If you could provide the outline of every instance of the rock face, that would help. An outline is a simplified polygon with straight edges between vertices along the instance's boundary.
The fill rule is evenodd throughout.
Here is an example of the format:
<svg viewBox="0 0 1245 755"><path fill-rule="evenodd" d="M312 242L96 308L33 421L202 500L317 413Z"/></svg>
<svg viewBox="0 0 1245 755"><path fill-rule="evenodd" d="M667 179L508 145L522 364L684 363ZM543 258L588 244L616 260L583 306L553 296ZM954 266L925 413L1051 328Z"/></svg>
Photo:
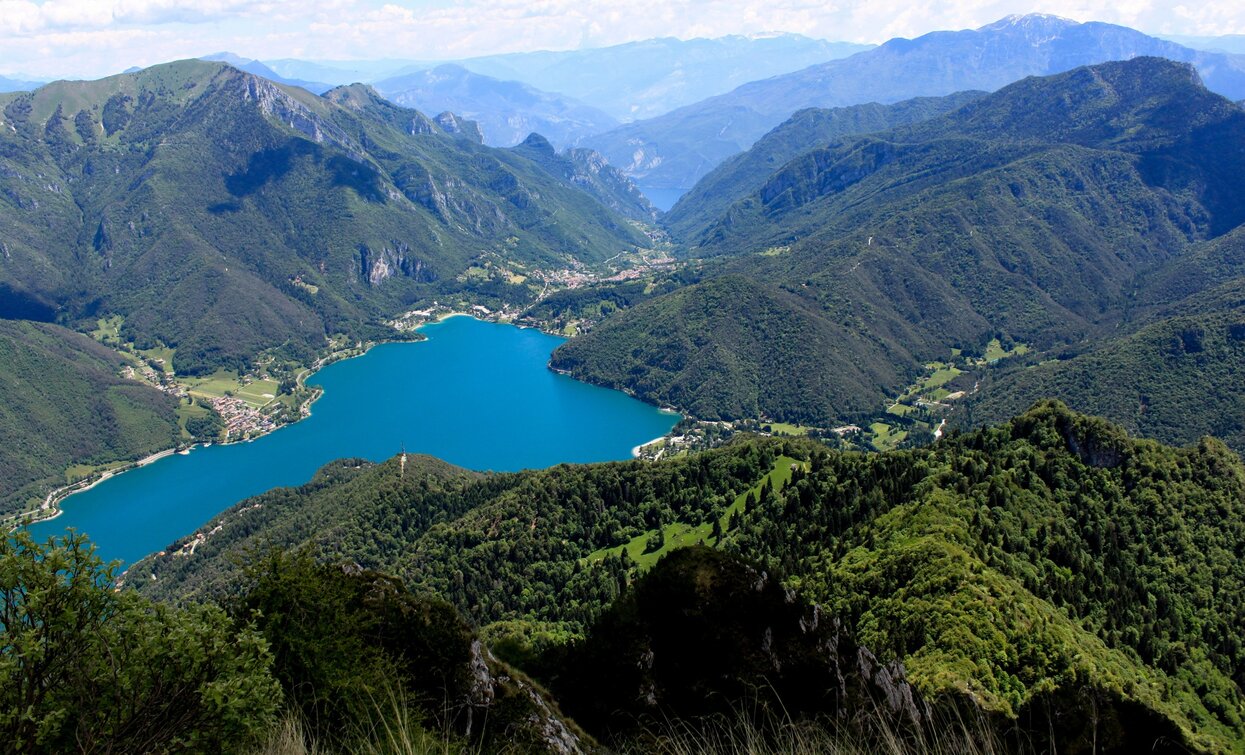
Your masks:
<svg viewBox="0 0 1245 755"><path fill-rule="evenodd" d="M932 721L932 709L909 684L901 663L882 664L868 649L858 647L839 622L805 603L769 575L728 554L705 547L676 550L659 563L591 629L585 642L541 660L549 686L571 716L593 734L624 734L647 722L735 714L740 710L767 711L774 716L829 715L845 718L859 711L883 711L899 728L924 726Z"/></svg>

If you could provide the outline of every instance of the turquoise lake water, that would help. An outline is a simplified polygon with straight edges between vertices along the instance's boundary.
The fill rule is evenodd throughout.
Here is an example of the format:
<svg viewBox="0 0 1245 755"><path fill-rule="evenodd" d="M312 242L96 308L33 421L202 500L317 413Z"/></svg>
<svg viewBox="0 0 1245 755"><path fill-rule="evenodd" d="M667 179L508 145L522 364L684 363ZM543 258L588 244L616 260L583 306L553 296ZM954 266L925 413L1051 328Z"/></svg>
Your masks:
<svg viewBox="0 0 1245 755"><path fill-rule="evenodd" d="M102 558L130 563L193 531L232 504L274 487L304 484L324 463L348 456L381 461L401 452L429 454L470 469L504 471L630 458L633 447L667 433L679 418L619 392L589 385L555 373L546 367L550 354L563 340L534 330L456 317L420 329L428 341L379 345L363 356L329 365L306 381L325 389L308 418L251 442L195 448L187 455L174 455L117 476L62 502L63 515L30 528L39 541L71 527L90 536Z"/></svg>

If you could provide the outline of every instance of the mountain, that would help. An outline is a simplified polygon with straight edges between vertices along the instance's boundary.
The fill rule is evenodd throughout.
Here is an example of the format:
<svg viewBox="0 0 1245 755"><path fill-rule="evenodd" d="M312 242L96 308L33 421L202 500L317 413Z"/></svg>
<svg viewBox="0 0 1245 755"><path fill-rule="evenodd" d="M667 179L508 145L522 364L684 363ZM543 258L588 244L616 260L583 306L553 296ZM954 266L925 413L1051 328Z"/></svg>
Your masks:
<svg viewBox="0 0 1245 755"><path fill-rule="evenodd" d="M0 96L0 283L30 311L53 311L60 322L89 324L103 314L123 315L122 336L145 348L161 343L174 349L177 372L200 375L224 366L242 368L266 348L305 361L335 332L359 339L388 329L375 323L418 302L477 284L458 277L472 264L494 271L489 294L523 302L535 294L504 271L606 259L647 240L632 225L568 181L561 180L514 152L483 147L472 138L470 127L451 115L435 120L387 102L364 86L338 88L321 97L277 84L221 63L185 61L92 82L58 82L27 94Z"/></svg>
<svg viewBox="0 0 1245 755"><path fill-rule="evenodd" d="M889 105L870 104L828 109L811 108L800 111L765 135L746 151L726 160L696 183L663 218L663 226L677 237L722 216L731 205L758 190L773 172L794 158L818 146L827 145L843 137L879 131L926 120L955 109L986 94L982 92L961 92L943 97L916 98Z"/></svg>
<svg viewBox="0 0 1245 755"><path fill-rule="evenodd" d="M35 89L42 85L42 82L26 81L0 76L0 93L19 91L27 91Z"/></svg>
<svg viewBox="0 0 1245 755"><path fill-rule="evenodd" d="M626 125L584 141L637 181L641 188L687 189L724 159L749 147L756 139L800 109L838 107L871 102L888 103L919 96L938 96L966 90L994 90L1027 76L1052 74L1089 64L1141 56L1157 56L1195 64L1210 89L1236 100L1245 96L1245 58L1197 51L1123 27L1100 23L1077 23L1049 15L1013 16L975 30L935 32L913 39L894 39L877 48L787 74L745 84L729 92L660 116Z"/></svg>
<svg viewBox="0 0 1245 755"><path fill-rule="evenodd" d="M587 381L624 390L680 408L701 419L723 420L766 416L788 422L818 422L830 417L849 417L874 411L878 387L910 383L907 367L915 358L898 343L886 358L878 358L876 345L866 335L839 327L799 293L739 275L722 275L641 303L602 322L589 333L556 349L550 366Z"/></svg>
<svg viewBox="0 0 1245 755"><path fill-rule="evenodd" d="M13 320L0 320L0 425L0 517L38 506L50 488L67 484L65 469L72 464L93 466L132 461L174 446L184 438L178 423L177 400L145 384L119 377L122 367L131 364L115 352L84 336L54 325Z"/></svg>
<svg viewBox="0 0 1245 755"><path fill-rule="evenodd" d="M313 81L283 77L263 63L257 60L243 58L232 53L223 52L202 57L201 60L213 62L223 62L241 70L283 85L300 87L318 95L322 94L334 87L329 84Z"/></svg>
<svg viewBox="0 0 1245 755"><path fill-rule="evenodd" d="M965 402L956 416L961 424L991 421L1040 396L1056 396L1078 410L1104 416L1138 434L1189 444L1208 432L1236 449L1245 449L1245 403L1237 392L1224 389L1245 379L1245 226L1190 249L1174 262L1140 274L1131 297L1129 318L1107 337L1048 359L1021 363L990 377L978 395Z"/></svg>
<svg viewBox="0 0 1245 755"><path fill-rule="evenodd" d="M564 96L542 91L519 81L505 81L473 73L462 66L446 64L429 70L415 72L376 82L374 87L388 99L398 104L431 112L450 111L480 123L487 144L506 147L515 145L534 132L540 133L556 145L565 146L574 142L581 136L611 129L617 122L603 112Z"/></svg>
<svg viewBox="0 0 1245 755"><path fill-rule="evenodd" d="M703 39L659 38L600 48L552 52L516 53L459 60L458 64L478 74L523 82L546 91L558 92L598 108L620 121L649 118L730 90L743 83L793 71L865 50L871 46L811 39L797 34L776 33Z"/></svg>
<svg viewBox="0 0 1245 755"><path fill-rule="evenodd" d="M1156 35L1162 38L1193 49L1239 55L1245 54L1245 34L1228 34L1230 35L1212 36Z"/></svg>
<svg viewBox="0 0 1245 755"><path fill-rule="evenodd" d="M559 154L550 142L539 134L534 133L511 150L535 163L560 180L579 187L603 204L623 216L648 223L656 223L658 212L629 178L610 165L597 153L587 149L569 148Z"/></svg>
<svg viewBox="0 0 1245 755"><path fill-rule="evenodd" d="M272 70L284 77L321 81L334 85L343 85L355 83L366 83L388 78L410 71L406 70L417 63L415 61L395 59L357 60L334 60L312 61L290 58L262 61ZM429 63L422 68L434 68L439 63Z"/></svg>
<svg viewBox="0 0 1245 755"><path fill-rule="evenodd" d="M1203 87L1191 66L1153 58L1136 58L1018 82L938 118L884 132L848 138L803 153L769 175L759 189L702 229L686 230L693 255L715 258L705 275L741 275L763 288L783 290L787 317L820 323L801 327L823 335L806 344L756 321L752 297L718 297L707 284L652 299L560 346L551 362L591 381L626 387L655 403L675 405L691 400L678 386L696 384L693 375L748 376L726 380L732 391L697 396L697 410L709 417L743 418L743 407L774 420L822 424L853 418L857 408L898 394L924 363L946 359L953 348L979 350L998 333L1043 351L1108 334L1127 311L1138 273L1176 261L1197 242L1222 236L1245 222L1239 177L1245 169L1245 111ZM807 392L799 406L783 398L796 381L813 390L822 375L846 368L844 383ZM714 322L758 323L753 331L701 326L692 318L672 318L671 311L713 311ZM652 343L684 344L676 361L648 349Z"/></svg>
<svg viewBox="0 0 1245 755"><path fill-rule="evenodd" d="M1245 660L1236 629L1245 619L1245 568L1238 554L1245 545L1245 465L1212 438L1180 450L1130 438L1119 428L1046 402L1012 420L916 450L870 454L830 451L807 441L745 440L720 449L647 463L637 461L480 476L414 456L374 465L349 460L327 466L311 483L243 501L182 541L131 568L126 581L144 593L189 602L236 592L246 552L298 545L330 563L343 561L400 575L414 590L444 597L473 619L499 652L538 676L599 737L601 716L714 704L709 689L725 693L735 678L704 672L701 653L675 630L681 624L701 627L695 639L726 654L719 668L750 664L749 653L787 653L802 642L792 623L811 634L826 626L875 653L878 665L901 661L904 679L927 701L970 704L1040 751L1077 751L1078 740L1116 753L1149 748L1157 737L1195 752L1228 752L1245 742L1241 711ZM700 542L759 564L750 580L704 557L667 553ZM746 609L771 600L770 577L784 582L788 608ZM787 664L768 664L777 685L787 685L798 654ZM584 697L584 683L610 677L616 688ZM829 709L801 696L788 702L790 711ZM800 614L802 595L819 607L799 623L787 613ZM742 583L753 588L730 599L712 597ZM683 566L648 571L663 556ZM669 681L638 695L645 679ZM638 579L640 595L623 592Z"/></svg>

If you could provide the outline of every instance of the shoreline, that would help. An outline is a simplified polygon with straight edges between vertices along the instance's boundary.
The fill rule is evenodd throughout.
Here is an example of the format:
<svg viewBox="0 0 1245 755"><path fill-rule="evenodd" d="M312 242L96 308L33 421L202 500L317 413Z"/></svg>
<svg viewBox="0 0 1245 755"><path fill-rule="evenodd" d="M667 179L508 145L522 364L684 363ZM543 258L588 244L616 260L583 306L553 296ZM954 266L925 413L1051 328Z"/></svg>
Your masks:
<svg viewBox="0 0 1245 755"><path fill-rule="evenodd" d="M111 478L176 454L188 453L196 448L214 444L222 446L253 441L305 420L312 415L312 407L325 393L319 386L307 386L306 380L325 367L331 364L365 355L374 347L390 343L415 343L419 342L401 339L364 342L360 347L353 347L327 354L299 372L295 377L296 387L311 390L312 394L298 406L298 418L255 436L230 440L199 441L164 449L135 461L50 491L41 504L36 508L14 514L9 531L53 520L65 512L61 504L74 495L89 490ZM534 328L547 335L563 338L567 336L546 330L538 325L521 325L468 312L452 311L438 313L435 317L415 328L416 331L427 325L437 324L456 317L467 317L484 322L509 325L519 328ZM670 432L631 448L631 458L640 458L640 449L668 437ZM586 384L595 384L547 364L547 369ZM680 414L673 408L656 406L661 413ZM633 398L638 398L628 389L613 387ZM350 353L357 348L359 353Z"/></svg>
<svg viewBox="0 0 1245 755"><path fill-rule="evenodd" d="M162 450L116 468L104 471L97 476L88 477L53 490L47 496L38 508L15 516L16 521L9 531L53 520L64 513L61 504L72 495L90 490L105 481L123 473L151 464L161 459L191 448L196 444L189 446L181 446Z"/></svg>
<svg viewBox="0 0 1245 755"><path fill-rule="evenodd" d="M631 454L632 458L640 458L640 451L645 447L666 439L672 433L668 432L664 434L633 447L631 450Z"/></svg>
<svg viewBox="0 0 1245 755"><path fill-rule="evenodd" d="M212 445L226 446L255 440L307 419L312 413L311 406L325 394L322 388L311 386L312 394L298 406L299 419L281 425L255 436L230 440L217 440L201 441L167 448L127 464L52 490L37 508L14 514L12 522L8 528L9 532L56 519L64 513L62 504L73 495L87 491L115 476L147 465L176 454L188 453L196 448ZM330 364L364 355L375 346L390 341L364 342L359 353L346 356L340 356L353 349L335 352L325 355L298 373L294 379L298 388L307 388L306 379Z"/></svg>

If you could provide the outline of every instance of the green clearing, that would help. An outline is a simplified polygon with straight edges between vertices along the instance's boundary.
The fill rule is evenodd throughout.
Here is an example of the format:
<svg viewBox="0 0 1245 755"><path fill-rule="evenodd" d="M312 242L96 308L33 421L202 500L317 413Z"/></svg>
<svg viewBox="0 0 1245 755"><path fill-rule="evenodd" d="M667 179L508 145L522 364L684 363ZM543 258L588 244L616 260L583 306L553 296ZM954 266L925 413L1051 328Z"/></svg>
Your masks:
<svg viewBox="0 0 1245 755"><path fill-rule="evenodd" d="M913 411L913 407L909 405L897 402L887 407L887 413L894 415L903 417L908 415Z"/></svg>
<svg viewBox="0 0 1245 755"><path fill-rule="evenodd" d="M274 400L279 385L277 381L266 379L258 379L244 384L235 372L222 369L205 378L196 378L184 380L191 395L207 398L230 396L238 398L256 408L262 407Z"/></svg>
<svg viewBox="0 0 1245 755"><path fill-rule="evenodd" d="M892 450L907 437L908 431L899 429L884 422L875 422L870 425L870 429L873 435L872 441L874 446L879 450Z"/></svg>
<svg viewBox="0 0 1245 755"><path fill-rule="evenodd" d="M713 532L712 520L698 525L675 523L663 527L664 546L651 552L645 552L649 540L657 530L649 530L633 538L626 544L596 551L587 556L587 563L594 563L612 555L616 556L625 550L641 572L648 570L665 554L678 548L699 544L708 544ZM793 466L805 463L788 456L780 456L775 462L773 469L751 488L737 496L731 505L724 510L718 520L725 534L731 515L742 512L745 500L749 492L758 497L766 479L773 490L781 490L791 479Z"/></svg>
<svg viewBox="0 0 1245 755"><path fill-rule="evenodd" d="M806 436L813 428L789 423L773 422L764 424L770 428L771 433L776 435L799 436Z"/></svg>
<svg viewBox="0 0 1245 755"><path fill-rule="evenodd" d="M120 315L110 315L112 316L99 318L97 321L97 328L89 334L99 342L111 345L119 345L121 340L120 337L120 329L124 322L124 317Z"/></svg>
<svg viewBox="0 0 1245 755"><path fill-rule="evenodd" d="M83 464L74 464L69 466L65 471L65 483L72 484L87 478L94 474L120 468L126 466L132 462L126 461L115 461L108 463L95 465Z"/></svg>
<svg viewBox="0 0 1245 755"><path fill-rule="evenodd" d="M157 347L149 349L136 350L137 353L147 360L152 361L161 366L166 374L174 374L173 360L175 355L175 349L164 347Z"/></svg>
<svg viewBox="0 0 1245 755"><path fill-rule="evenodd" d="M992 362L1011 357L1024 355L1030 351L1030 347L1026 344L1021 343L1015 344L1011 350L1004 349L999 339L995 338L990 341L986 348L984 358L987 363Z"/></svg>

